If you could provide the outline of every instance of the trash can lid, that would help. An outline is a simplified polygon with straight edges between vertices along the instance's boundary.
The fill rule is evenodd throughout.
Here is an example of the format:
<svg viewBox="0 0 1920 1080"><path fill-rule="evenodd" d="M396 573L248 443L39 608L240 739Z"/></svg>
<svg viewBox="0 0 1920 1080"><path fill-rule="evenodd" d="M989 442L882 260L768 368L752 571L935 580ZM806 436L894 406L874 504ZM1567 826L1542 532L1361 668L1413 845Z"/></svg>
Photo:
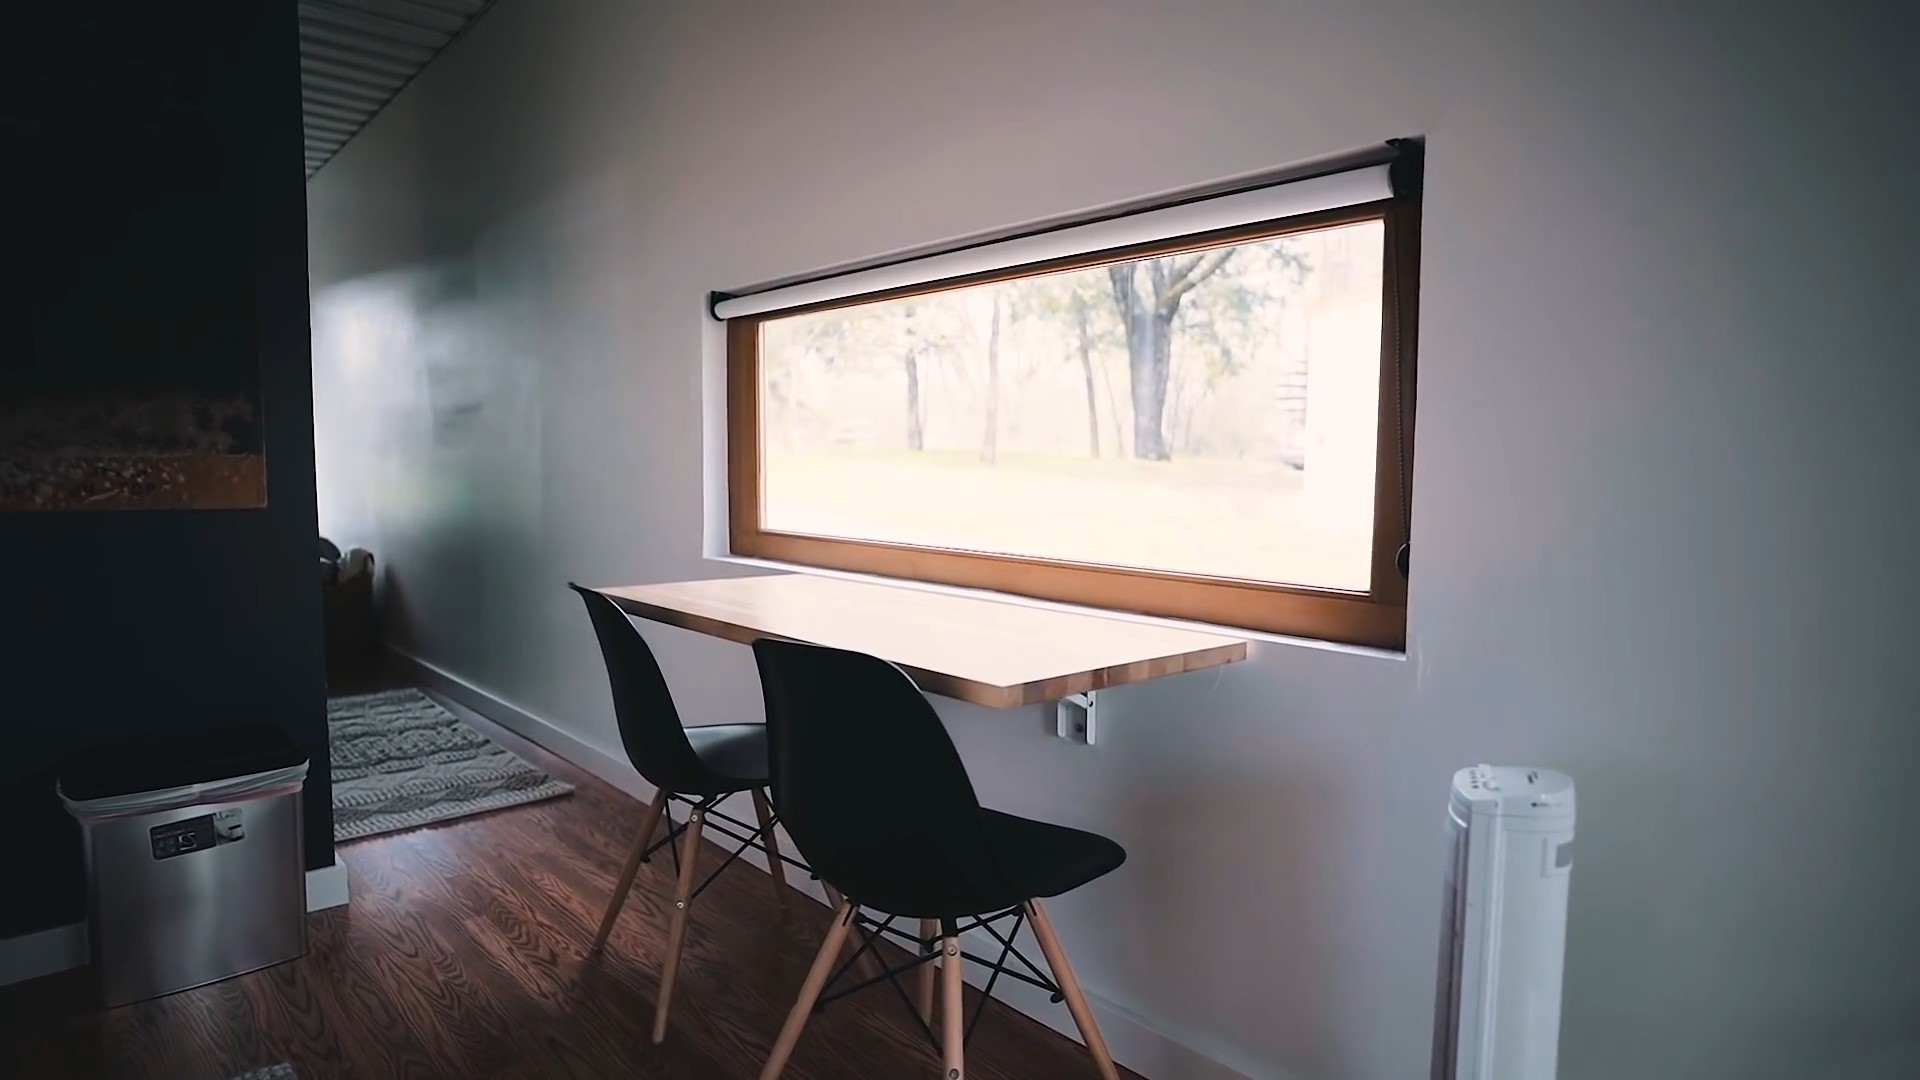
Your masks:
<svg viewBox="0 0 1920 1080"><path fill-rule="evenodd" d="M137 736L103 745L76 757L61 774L58 788L67 800L88 801L216 782L301 765L308 760L280 726L255 724L218 726L174 733Z"/></svg>

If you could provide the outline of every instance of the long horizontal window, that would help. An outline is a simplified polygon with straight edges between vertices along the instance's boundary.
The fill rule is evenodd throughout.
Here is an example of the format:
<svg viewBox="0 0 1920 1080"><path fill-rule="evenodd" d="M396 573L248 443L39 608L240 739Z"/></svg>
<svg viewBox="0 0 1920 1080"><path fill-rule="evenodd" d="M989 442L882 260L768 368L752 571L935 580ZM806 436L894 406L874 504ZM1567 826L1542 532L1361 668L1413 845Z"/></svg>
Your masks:
<svg viewBox="0 0 1920 1080"><path fill-rule="evenodd" d="M1391 191L1384 166L1192 203L721 301L715 312L728 318L730 534L735 553L1349 642L1398 647L1405 641L1404 582L1397 561L1405 541L1418 196Z"/></svg>

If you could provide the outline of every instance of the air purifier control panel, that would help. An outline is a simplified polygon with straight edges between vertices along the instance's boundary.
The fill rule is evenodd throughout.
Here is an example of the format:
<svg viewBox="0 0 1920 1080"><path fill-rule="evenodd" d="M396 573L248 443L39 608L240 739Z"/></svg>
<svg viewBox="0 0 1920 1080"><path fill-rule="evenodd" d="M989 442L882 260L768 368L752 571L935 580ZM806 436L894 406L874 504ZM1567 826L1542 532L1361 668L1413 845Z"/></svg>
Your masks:
<svg viewBox="0 0 1920 1080"><path fill-rule="evenodd" d="M153 857L158 860L176 857L215 847L213 820L211 814L153 827L150 832Z"/></svg>
<svg viewBox="0 0 1920 1080"><path fill-rule="evenodd" d="M148 832L154 860L163 860L214 848L222 844L232 843L244 839L244 825L241 809L231 808L209 814L152 827Z"/></svg>

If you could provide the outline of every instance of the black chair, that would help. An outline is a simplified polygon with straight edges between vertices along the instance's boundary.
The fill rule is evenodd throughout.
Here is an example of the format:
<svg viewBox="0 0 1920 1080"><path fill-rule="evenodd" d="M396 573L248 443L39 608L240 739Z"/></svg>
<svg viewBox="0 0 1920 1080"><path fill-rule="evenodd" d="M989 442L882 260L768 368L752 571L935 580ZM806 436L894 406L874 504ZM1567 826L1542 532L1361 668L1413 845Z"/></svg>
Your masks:
<svg viewBox="0 0 1920 1080"><path fill-rule="evenodd" d="M774 803L799 854L844 897L764 1070L762 1080L778 1078L814 1006L885 979L906 997L895 976L917 968L921 977L916 1012L928 1037L942 1047L947 1078L961 1077L967 1030L961 995L963 958L988 966L987 996L1001 975L1038 985L1066 1003L1102 1077L1117 1080L1115 1065L1040 901L1086 884L1123 864L1124 849L1103 836L981 808L959 756L933 708L905 672L871 655L764 638L753 643L766 701ZM855 925L876 931L859 952L886 933L917 942L919 957L884 975L821 997L854 963L830 972ZM962 952L960 934L982 927L1003 947L997 962ZM1050 979L1013 947L1021 923L1030 923L1053 974ZM936 1040L930 1025L933 961L938 959L942 986L942 1035ZM921 919L918 938L891 926L900 917ZM1004 937L995 925L1010 917L1014 926ZM1008 967L1008 956L1017 957L1026 972ZM887 915L883 922L862 914L868 909Z"/></svg>
<svg viewBox="0 0 1920 1080"><path fill-rule="evenodd" d="M666 681L647 643L622 611L607 596L570 583L586 604L606 662L621 741L632 766L658 791L641 816L639 836L619 880L591 950L602 951L642 863L661 847L673 849L677 867L677 882L652 1036L654 1043L663 1042L691 904L714 878L748 848L759 847L766 853L776 897L785 903L784 867L765 790L769 776L765 725L758 723L683 727ZM722 866L696 886L696 856L704 829L709 827L741 843ZM758 821L756 828L714 809L723 798L743 791L751 794ZM684 825L674 825L669 805L678 800L692 808ZM668 821L668 835L656 845L651 841L663 814ZM727 827L727 822L747 832L744 836Z"/></svg>

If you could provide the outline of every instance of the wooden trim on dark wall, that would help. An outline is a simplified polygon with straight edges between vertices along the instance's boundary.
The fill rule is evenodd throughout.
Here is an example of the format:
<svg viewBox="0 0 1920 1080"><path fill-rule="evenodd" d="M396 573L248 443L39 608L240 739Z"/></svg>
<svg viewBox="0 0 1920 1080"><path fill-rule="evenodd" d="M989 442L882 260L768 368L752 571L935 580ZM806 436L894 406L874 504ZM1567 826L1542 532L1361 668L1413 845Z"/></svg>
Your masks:
<svg viewBox="0 0 1920 1080"><path fill-rule="evenodd" d="M1129 247L729 320L727 324L727 399L729 539L733 554L817 567L996 591L1061 602L1390 649L1405 648L1407 587L1396 566L1397 551L1407 542L1418 286L1419 198L1401 198ZM985 284L997 281L1250 242L1370 220L1384 221L1384 272L1371 587L1363 593L948 549L768 531L761 516L760 329L771 319Z"/></svg>

